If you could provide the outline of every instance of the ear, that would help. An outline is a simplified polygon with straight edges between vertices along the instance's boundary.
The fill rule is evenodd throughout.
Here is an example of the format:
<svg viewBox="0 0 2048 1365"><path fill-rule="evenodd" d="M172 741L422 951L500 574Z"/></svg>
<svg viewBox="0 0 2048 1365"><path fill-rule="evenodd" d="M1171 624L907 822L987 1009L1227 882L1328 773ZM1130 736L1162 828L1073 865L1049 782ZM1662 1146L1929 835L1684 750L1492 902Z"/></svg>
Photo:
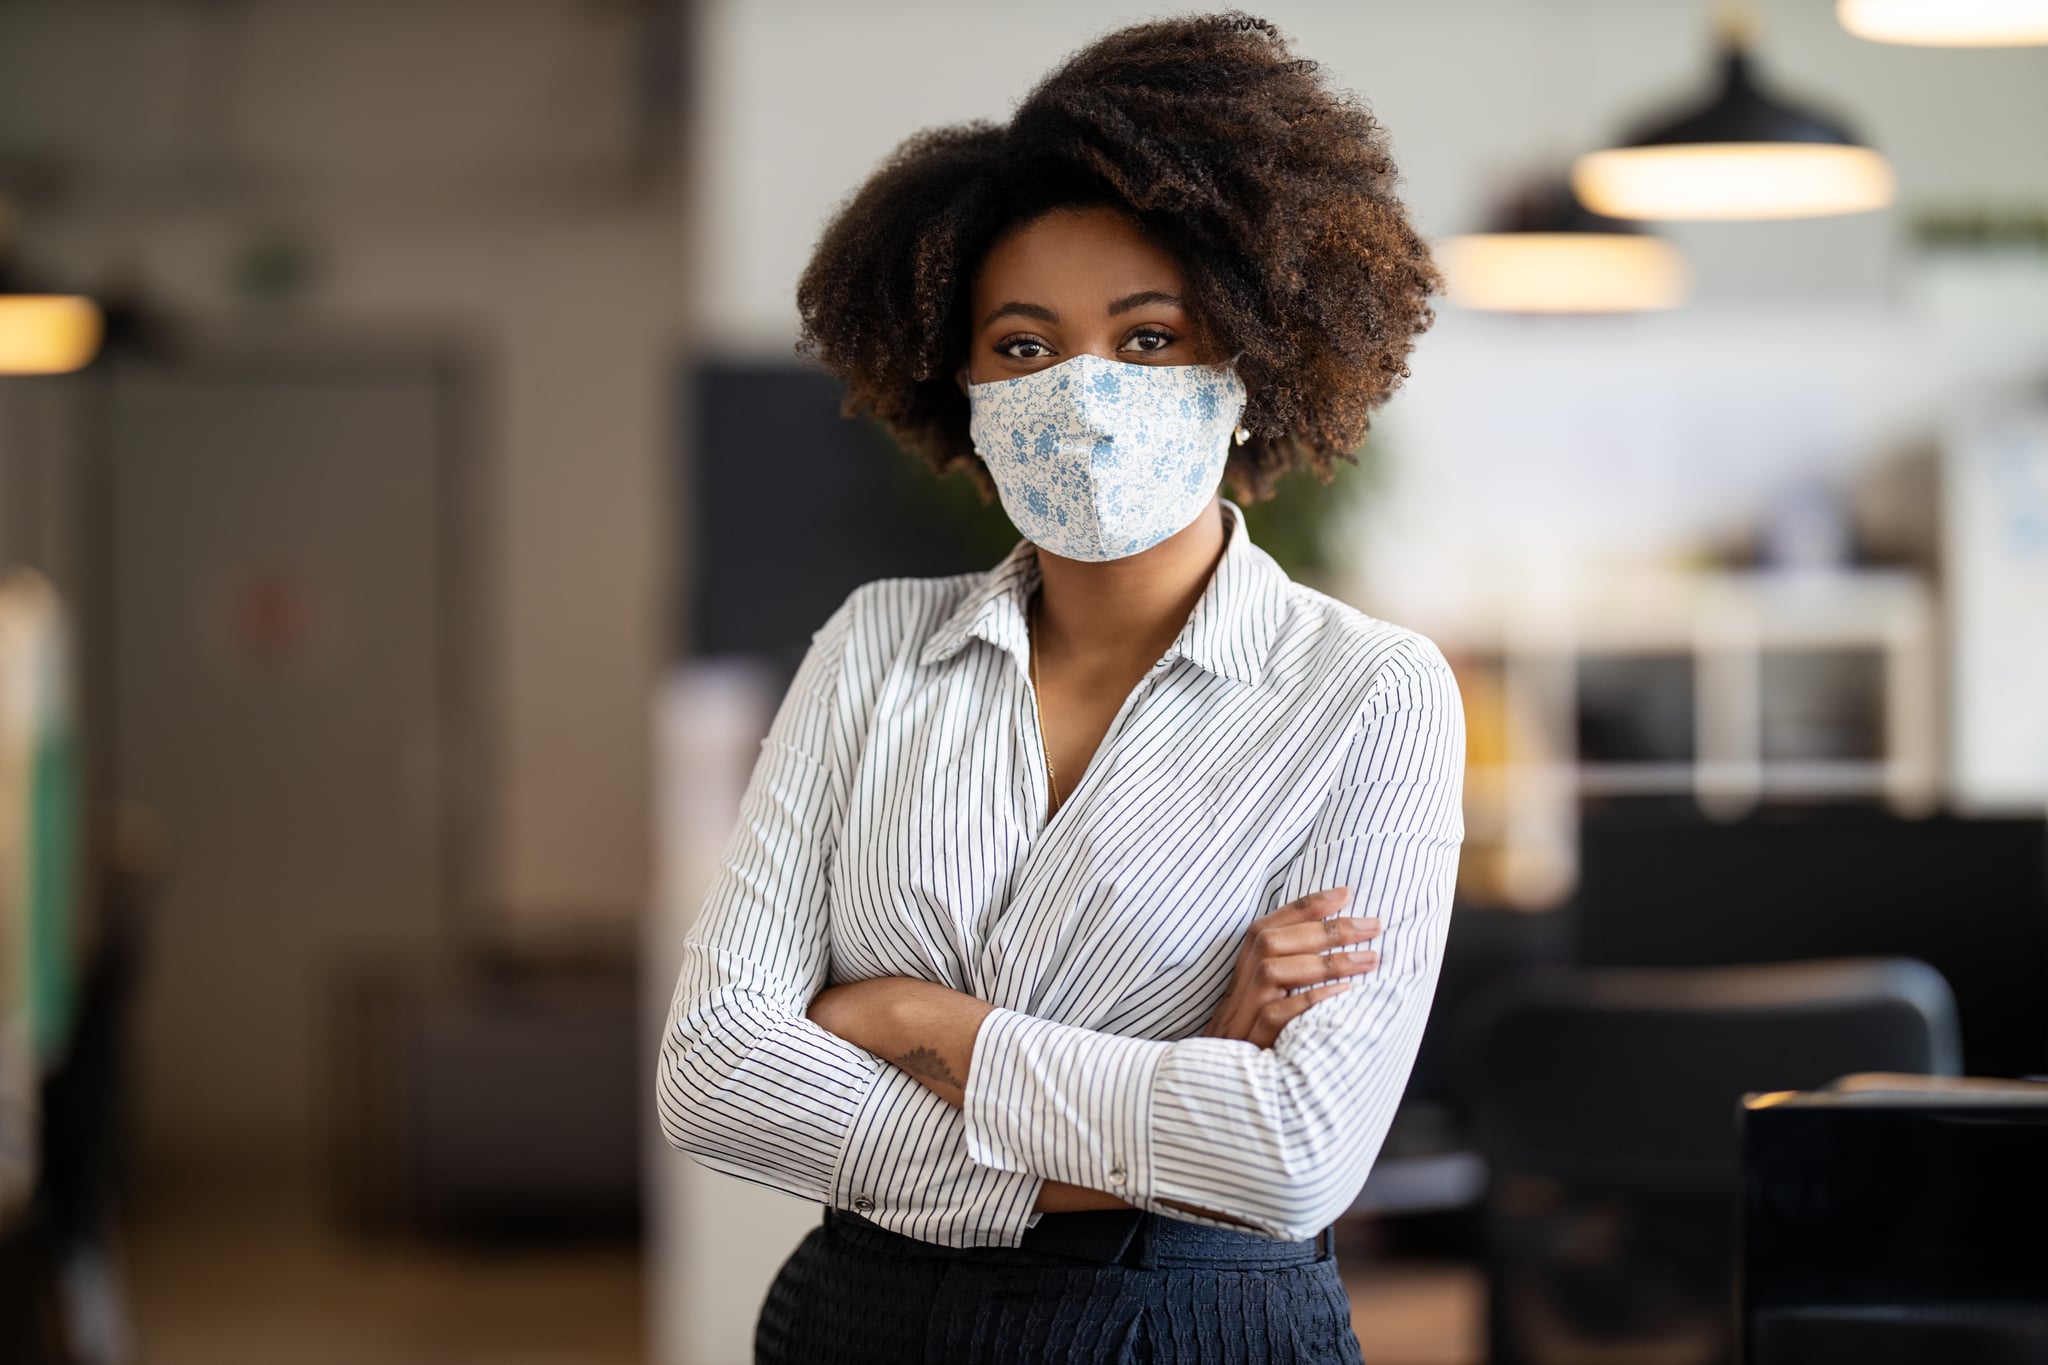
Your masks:
<svg viewBox="0 0 2048 1365"><path fill-rule="evenodd" d="M963 361L956 370L955 374L956 382L964 396L968 396L970 387L969 370L967 363Z"/></svg>

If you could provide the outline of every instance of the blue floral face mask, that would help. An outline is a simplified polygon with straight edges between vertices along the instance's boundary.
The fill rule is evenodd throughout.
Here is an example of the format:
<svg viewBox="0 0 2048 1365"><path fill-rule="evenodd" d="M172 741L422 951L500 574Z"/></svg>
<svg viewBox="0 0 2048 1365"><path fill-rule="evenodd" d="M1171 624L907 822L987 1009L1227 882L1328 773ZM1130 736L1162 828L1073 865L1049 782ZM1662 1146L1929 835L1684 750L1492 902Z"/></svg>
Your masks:
<svg viewBox="0 0 2048 1365"><path fill-rule="evenodd" d="M1167 366L1117 361L1084 352L1065 362L1016 378L969 385L971 436L1011 520L1025 537L1057 555L1100 562L1140 553L1188 526L1216 492L1247 393L1230 366Z"/></svg>

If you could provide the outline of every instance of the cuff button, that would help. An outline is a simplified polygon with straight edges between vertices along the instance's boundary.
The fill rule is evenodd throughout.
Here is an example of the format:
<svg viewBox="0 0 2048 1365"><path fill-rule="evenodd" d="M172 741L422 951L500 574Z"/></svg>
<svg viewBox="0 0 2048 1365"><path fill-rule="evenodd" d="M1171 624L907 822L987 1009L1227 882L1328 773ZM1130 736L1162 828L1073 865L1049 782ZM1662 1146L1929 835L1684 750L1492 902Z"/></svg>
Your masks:
<svg viewBox="0 0 2048 1365"><path fill-rule="evenodd" d="M854 1211L864 1216L872 1212L874 1208L874 1203L872 1199L864 1194L856 1197L853 1203Z"/></svg>
<svg viewBox="0 0 2048 1365"><path fill-rule="evenodd" d="M1110 1168L1106 1176L1112 1184L1121 1185L1126 1181L1126 1171L1121 1165Z"/></svg>

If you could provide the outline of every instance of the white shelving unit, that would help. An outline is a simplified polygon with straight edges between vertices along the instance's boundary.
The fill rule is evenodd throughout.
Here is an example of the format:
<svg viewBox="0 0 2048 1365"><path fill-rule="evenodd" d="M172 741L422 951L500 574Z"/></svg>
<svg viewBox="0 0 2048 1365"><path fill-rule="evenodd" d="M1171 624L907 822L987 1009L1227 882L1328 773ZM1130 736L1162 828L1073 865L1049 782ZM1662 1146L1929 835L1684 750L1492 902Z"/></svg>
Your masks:
<svg viewBox="0 0 2048 1365"><path fill-rule="evenodd" d="M1909 571L1819 570L1788 573L1704 571L1615 577L1563 592L1522 595L1423 629L1469 671L1490 669L1498 684L1491 694L1506 716L1498 763L1475 754L1467 785L1468 838L1496 846L1500 887L1510 902L1538 908L1562 898L1575 884L1578 804L1586 796L1691 796L1712 818L1737 819L1765 799L1876 798L1906 816L1933 810L1942 790L1942 714L1936 603L1925 580ZM1592 659L1657 660L1691 690L1689 755L1681 759L1617 762L1589 761L1578 751L1581 666ZM1772 668L1778 661L1840 652L1868 655L1877 673L1876 753L1852 757L1808 756L1771 752Z"/></svg>

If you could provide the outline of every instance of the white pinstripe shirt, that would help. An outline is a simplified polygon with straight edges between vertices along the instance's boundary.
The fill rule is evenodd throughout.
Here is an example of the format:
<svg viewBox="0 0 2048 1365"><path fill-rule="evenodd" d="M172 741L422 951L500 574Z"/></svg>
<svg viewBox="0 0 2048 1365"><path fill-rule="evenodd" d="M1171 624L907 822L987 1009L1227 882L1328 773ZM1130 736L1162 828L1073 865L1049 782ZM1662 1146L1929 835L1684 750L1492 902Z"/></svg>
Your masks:
<svg viewBox="0 0 2048 1365"><path fill-rule="evenodd" d="M1464 724L1456 682L1434 643L1295 582L1246 535L1240 508L1223 498L1232 527L1221 560L1176 641L1125 701L1079 781L1052 817L1029 677L1025 606L1039 571L1029 540L987 572L874 581L854 590L817 631L763 743L735 827L686 948L658 1054L657 1110L666 1139L708 1167L867 1217L910 1236L955 1246L1018 1244L1045 1178L1096 1188L1163 1215L1216 1224L1161 1200L1203 1206L1275 1239L1312 1237L1351 1204L1377 1154L1411 1069L1439 972L1461 842ZM1337 884L1353 888L1342 914L1380 916L1379 965L1288 1023L1272 1047L1198 1035L1222 997L1250 921L1292 899ZM992 1003L972 1050L963 1108L950 1105L905 1071L809 1021L807 1003L824 985L884 975L927 978Z"/></svg>

